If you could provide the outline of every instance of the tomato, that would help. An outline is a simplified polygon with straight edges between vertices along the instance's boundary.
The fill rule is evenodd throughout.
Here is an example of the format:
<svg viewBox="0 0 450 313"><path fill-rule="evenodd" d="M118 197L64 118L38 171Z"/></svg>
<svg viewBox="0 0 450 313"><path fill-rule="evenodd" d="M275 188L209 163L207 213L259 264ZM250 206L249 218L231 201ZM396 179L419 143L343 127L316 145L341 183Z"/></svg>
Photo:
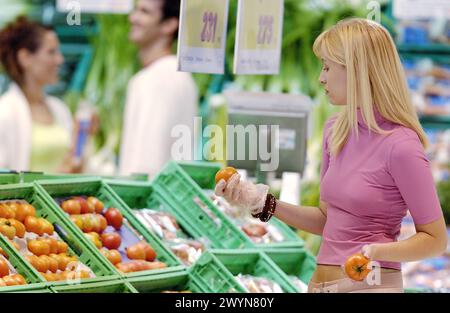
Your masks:
<svg viewBox="0 0 450 313"><path fill-rule="evenodd" d="M103 202L102 202L98 199L94 197L88 197L87 200L88 204L94 209L95 213L100 214L103 212L104 206Z"/></svg>
<svg viewBox="0 0 450 313"><path fill-rule="evenodd" d="M370 260L360 253L356 253L348 258L345 264L345 271L348 276L352 279L356 281L360 281L364 280L370 271L371 270L367 268L367 266L370 261Z"/></svg>
<svg viewBox="0 0 450 313"><path fill-rule="evenodd" d="M17 280L13 277L11 276L13 275L11 275L3 277L3 280L7 287L8 286L14 286L18 284Z"/></svg>
<svg viewBox="0 0 450 313"><path fill-rule="evenodd" d="M49 266L48 268L50 272L56 273L59 267L59 264L57 259L53 257L48 256L50 257L48 257Z"/></svg>
<svg viewBox="0 0 450 313"><path fill-rule="evenodd" d="M100 225L100 229L99 233L102 233L107 227L107 221L105 217L101 215L98 215L97 217L99 220Z"/></svg>
<svg viewBox="0 0 450 313"><path fill-rule="evenodd" d="M120 263L115 264L115 267L120 271L124 273L128 273L132 271L131 266L130 268L130 263L124 263L120 262Z"/></svg>
<svg viewBox="0 0 450 313"><path fill-rule="evenodd" d="M94 223L93 219L92 214L84 214L86 215L82 215L83 222L83 226L82 231L86 233L93 232L94 228Z"/></svg>
<svg viewBox="0 0 450 313"><path fill-rule="evenodd" d="M115 233L103 233L101 236L101 240L104 246L109 249L117 249L120 247L121 243L121 238L119 234Z"/></svg>
<svg viewBox="0 0 450 313"><path fill-rule="evenodd" d="M120 252L117 250L113 249L109 251L109 258L108 258L113 265L114 263L114 265L120 262L121 262L122 258Z"/></svg>
<svg viewBox="0 0 450 313"><path fill-rule="evenodd" d="M45 256L40 256L39 258L38 256L35 262L36 262L36 269L41 272L47 272L49 268L49 257Z"/></svg>
<svg viewBox="0 0 450 313"><path fill-rule="evenodd" d="M71 215L74 214L80 214L81 212L81 206L79 201L72 199L64 201L61 204L61 208L67 213Z"/></svg>
<svg viewBox="0 0 450 313"><path fill-rule="evenodd" d="M98 233L100 233L100 227L101 229L100 220L98 218L98 214L91 214L90 218L92 222L92 231Z"/></svg>
<svg viewBox="0 0 450 313"><path fill-rule="evenodd" d="M8 262L2 257L0 257L0 278L5 277L3 276L9 275L9 269Z"/></svg>
<svg viewBox="0 0 450 313"><path fill-rule="evenodd" d="M71 220L78 228L83 229L83 220L82 215L71 215L70 218Z"/></svg>
<svg viewBox="0 0 450 313"><path fill-rule="evenodd" d="M14 239L14 238L16 234L16 230L7 219L1 219L0 222L0 233L1 233L11 240Z"/></svg>
<svg viewBox="0 0 450 313"><path fill-rule="evenodd" d="M25 234L26 230L25 225L23 224L19 221L15 219L9 219L10 224L16 229L16 236L20 237L18 238L23 238Z"/></svg>
<svg viewBox="0 0 450 313"><path fill-rule="evenodd" d="M67 243L66 243L62 241L57 241L57 253L66 253L68 251L68 247Z"/></svg>
<svg viewBox="0 0 450 313"><path fill-rule="evenodd" d="M126 248L127 257L130 259L139 260L145 260L146 258L146 254L143 246L139 243L137 243Z"/></svg>
<svg viewBox="0 0 450 313"><path fill-rule="evenodd" d="M70 257L69 257L65 254L58 254L58 262L59 270L63 271L66 270L67 266L71 261Z"/></svg>
<svg viewBox="0 0 450 313"><path fill-rule="evenodd" d="M85 235L98 249L102 248L102 242L98 233L92 232L88 232L90 233L85 233Z"/></svg>
<svg viewBox="0 0 450 313"><path fill-rule="evenodd" d="M21 206L21 215L23 215L23 220L16 218L17 219L21 222L22 222L25 220L26 216L30 216L35 217L36 215L36 211L34 207L30 204L26 203L22 203Z"/></svg>
<svg viewBox="0 0 450 313"><path fill-rule="evenodd" d="M226 181L228 181L231 176L237 173L236 169L232 167L225 167L217 172L215 178L216 185L221 179L224 179Z"/></svg>
<svg viewBox="0 0 450 313"><path fill-rule="evenodd" d="M143 251L144 249L145 256L145 260L148 261L154 261L156 258L156 254L155 250L151 247L151 245L143 241L138 244L142 247Z"/></svg>
<svg viewBox="0 0 450 313"><path fill-rule="evenodd" d="M17 285L23 285L27 284L26 280L25 279L21 274L17 273L12 275L11 275L13 279L15 279L17 283Z"/></svg>
<svg viewBox="0 0 450 313"><path fill-rule="evenodd" d="M54 226L47 220L42 218L41 220L40 218L41 226L41 230L44 234L45 233L49 235L52 235L54 231Z"/></svg>
<svg viewBox="0 0 450 313"><path fill-rule="evenodd" d="M48 253L53 254L58 253L58 241L52 238L41 238L37 240L47 243L46 244L49 246L50 252Z"/></svg>
<svg viewBox="0 0 450 313"><path fill-rule="evenodd" d="M80 206L80 213L82 214L89 213L93 213L94 211L94 209L89 206L87 200L82 197L74 197L73 200L75 200L79 202Z"/></svg>
<svg viewBox="0 0 450 313"><path fill-rule="evenodd" d="M105 217L109 225L113 226L116 230L119 230L121 228L123 221L123 217L120 211L116 208L110 208L106 211L105 216Z"/></svg>
<svg viewBox="0 0 450 313"><path fill-rule="evenodd" d="M264 225L256 224L247 224L243 226L242 229L248 236L253 237L263 237L267 232L267 230L265 226Z"/></svg>
<svg viewBox="0 0 450 313"><path fill-rule="evenodd" d="M0 288L3 287L7 286L6 285L6 284L2 278L0 278Z"/></svg>
<svg viewBox="0 0 450 313"><path fill-rule="evenodd" d="M27 216L24 221L24 223L27 232L39 233L40 231L40 224L39 219L33 216Z"/></svg>
<svg viewBox="0 0 450 313"><path fill-rule="evenodd" d="M1 204L0 205L0 217L3 218L9 219L11 218L15 218L15 211L7 204L3 203Z"/></svg>
<svg viewBox="0 0 450 313"><path fill-rule="evenodd" d="M51 254L50 253L50 246L48 242L43 240L30 240L27 245L29 251L38 256Z"/></svg>

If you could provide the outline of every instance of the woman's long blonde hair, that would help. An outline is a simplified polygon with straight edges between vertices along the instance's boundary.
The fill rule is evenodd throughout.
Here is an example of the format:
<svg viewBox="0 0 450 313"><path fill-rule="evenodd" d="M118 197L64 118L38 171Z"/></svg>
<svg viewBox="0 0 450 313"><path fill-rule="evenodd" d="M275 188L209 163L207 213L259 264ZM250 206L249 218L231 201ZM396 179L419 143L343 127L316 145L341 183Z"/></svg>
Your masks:
<svg viewBox="0 0 450 313"><path fill-rule="evenodd" d="M419 121L415 110L411 102L402 65L394 43L388 31L378 23L360 18L350 18L341 21L328 30L324 32L315 40L313 50L317 57L325 57L346 67L347 79L347 105L338 115L333 125L330 140L331 153L336 156L345 145L351 128L358 134L357 119L357 108L359 107L364 121L370 130L382 134L391 133L380 128L375 119L374 109L378 110L382 117L394 123L410 128L416 132L424 147L428 146L428 141Z"/></svg>

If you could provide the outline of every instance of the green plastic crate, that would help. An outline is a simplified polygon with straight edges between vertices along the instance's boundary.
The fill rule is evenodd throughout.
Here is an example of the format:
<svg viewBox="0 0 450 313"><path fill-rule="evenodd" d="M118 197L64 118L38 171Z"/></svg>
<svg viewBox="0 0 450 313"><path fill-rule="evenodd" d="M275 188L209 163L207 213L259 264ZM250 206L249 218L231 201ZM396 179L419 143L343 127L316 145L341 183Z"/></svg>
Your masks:
<svg viewBox="0 0 450 313"><path fill-rule="evenodd" d="M19 183L20 179L20 177L18 173L9 173L11 172L4 173L0 172L0 185L6 184L10 184Z"/></svg>
<svg viewBox="0 0 450 313"><path fill-rule="evenodd" d="M106 180L106 182L114 191L127 205L130 209L141 209L146 208L158 210L162 209L174 216L182 230L193 239L207 238L210 242L210 248L228 248L230 244L226 239L230 234L231 229L228 230L221 228L217 231L217 226L214 221L202 211L198 210L189 214L199 214L200 218L208 220L208 223L198 223L194 226L186 217L187 214L181 211L179 207L172 202L168 201L168 198L157 192L151 183L134 182L114 180ZM211 225L214 225L215 229L207 228Z"/></svg>
<svg viewBox="0 0 450 313"><path fill-rule="evenodd" d="M0 234L0 246L8 255L8 259L11 264L16 270L20 274L25 278L28 284L27 285L0 287L0 293L7 292L48 292L48 285L45 281L27 262L22 259L17 251L12 246L2 234Z"/></svg>
<svg viewBox="0 0 450 313"><path fill-rule="evenodd" d="M221 168L221 164L205 162L177 163L172 162L160 173L161 177L155 178L155 184L160 186L167 194L171 194L178 198L178 204L187 206L189 201L193 195L202 198L203 202L207 204L211 211L214 215L235 225L234 222L218 209L212 202L207 193L214 189L215 183L215 175L217 170ZM264 248L294 248L304 246L304 241L287 224L274 217L268 223L278 229L285 239L284 241L272 243L253 243L251 240L239 227L235 226L239 233L239 237L246 237L252 244L246 244L245 247L250 247L254 246ZM184 210L194 210L195 203L191 203L191 207L188 207ZM234 246L227 245L226 248L243 248ZM206 188L200 189L201 186L207 186ZM194 183L198 186L193 187ZM208 191L202 190L207 188ZM186 197L188 200L184 201ZM208 200L204 200L206 197Z"/></svg>
<svg viewBox="0 0 450 313"><path fill-rule="evenodd" d="M145 277L137 277L126 280L135 287L139 292L152 293L156 293L169 290L172 291L184 291L188 290L194 293L202 293L208 291L203 289L201 284L191 275L189 271L185 270L185 271L156 275L152 276L150 280Z"/></svg>
<svg viewBox="0 0 450 313"><path fill-rule="evenodd" d="M42 180L35 182L36 185L46 197L48 205L63 219L72 227L74 233L86 240L86 244L92 253L105 262L118 274L123 278L139 277L182 270L185 268L174 254L167 248L164 245L159 238L144 227L134 216L124 203L105 182L98 178L75 178L73 179L66 179L46 181ZM86 238L81 229L74 225L67 214L58 205L54 198L72 196L77 195L87 195L96 197L104 203L105 207L113 207L118 209L131 226L135 230L153 247L157 254L160 261L166 263L168 267L164 269L142 271L124 274L118 271L100 252L91 241Z"/></svg>
<svg viewBox="0 0 450 313"><path fill-rule="evenodd" d="M207 162L203 162L199 161L200 162L177 162L180 167L198 184L200 188L205 189L215 189L215 176L218 171L223 167L220 163Z"/></svg>
<svg viewBox="0 0 450 313"><path fill-rule="evenodd" d="M307 250L303 246L298 248L284 249L263 249L264 253L286 274L289 276L294 276L300 279L303 283L308 284L316 268L316 260L314 256Z"/></svg>
<svg viewBox="0 0 450 313"><path fill-rule="evenodd" d="M17 199L23 199L35 207L37 216L45 218L52 223L56 231L63 241L67 243L69 247L69 254L73 255L77 255L78 259L92 270L96 277L84 279L80 281L81 286L86 283L93 283L101 281L117 279L120 277L114 267L100 254L101 257L91 251L88 246L90 243L88 239L76 233L75 227L71 225L71 221L67 217L61 218L53 208L49 206L44 194L39 190L38 186L31 184L13 184L0 187L0 200ZM15 253L17 257L23 261L29 268L29 274L37 275L41 281L45 281L43 277L18 253L16 253L14 248L8 242L4 241L3 244L7 246L5 250L8 254ZM59 281L55 282L46 282L50 286L63 286L69 283L65 281Z"/></svg>
<svg viewBox="0 0 450 313"><path fill-rule="evenodd" d="M197 184L185 173L179 165L174 162L169 162L163 170L156 176L152 182L152 186L155 192L165 199L176 211L180 219L190 224L190 228L198 232L198 236L205 236L211 240L214 240L214 245L218 247L229 248L253 248L254 244L231 220L220 212L213 203Z"/></svg>
<svg viewBox="0 0 450 313"><path fill-rule="evenodd" d="M129 283L120 279L117 280L98 282L80 285L69 285L63 286L51 287L52 291L56 293L138 293L138 291Z"/></svg>
<svg viewBox="0 0 450 313"><path fill-rule="evenodd" d="M198 280L202 279L202 283L214 292L228 292L232 291L241 292L245 292L245 288L238 282L235 276L239 274L246 274L258 277L263 277L271 280L279 284L283 291L289 293L296 293L297 289L283 271L264 253L255 249L241 249L239 250L211 250L204 253L192 269L193 272Z"/></svg>

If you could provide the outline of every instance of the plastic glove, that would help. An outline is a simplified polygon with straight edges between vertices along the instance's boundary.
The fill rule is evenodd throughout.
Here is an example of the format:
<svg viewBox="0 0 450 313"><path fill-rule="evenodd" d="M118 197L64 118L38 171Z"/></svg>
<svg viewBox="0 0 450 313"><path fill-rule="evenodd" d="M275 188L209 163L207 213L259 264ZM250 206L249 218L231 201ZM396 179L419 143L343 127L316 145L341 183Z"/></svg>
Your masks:
<svg viewBox="0 0 450 313"><path fill-rule="evenodd" d="M223 179L218 182L215 189L215 195L224 197L229 203L231 205L250 211L251 214L256 214L262 212L269 189L269 186L262 184L254 184L250 182L240 180L240 175L236 173L227 182Z"/></svg>

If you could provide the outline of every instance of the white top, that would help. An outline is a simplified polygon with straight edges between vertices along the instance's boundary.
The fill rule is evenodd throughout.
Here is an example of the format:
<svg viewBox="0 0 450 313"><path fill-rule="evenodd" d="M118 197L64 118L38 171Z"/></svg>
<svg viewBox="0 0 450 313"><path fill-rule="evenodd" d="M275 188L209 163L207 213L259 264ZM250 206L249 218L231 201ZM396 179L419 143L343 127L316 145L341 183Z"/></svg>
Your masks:
<svg viewBox="0 0 450 313"><path fill-rule="evenodd" d="M28 171L30 166L30 160L32 141L32 117L28 102L22 91L16 84L12 83L8 90L0 97L0 169L6 169L20 171ZM62 101L55 97L47 96L45 100L56 124L62 127L72 134L72 119L70 111Z"/></svg>
<svg viewBox="0 0 450 313"><path fill-rule="evenodd" d="M171 155L172 144L179 138L171 138L171 132L173 127L177 125L186 125L191 131L192 139L194 135L194 119L198 111L198 95L196 86L191 74L177 71L177 56L170 55L159 59L139 72L130 80L128 87L122 138L119 168L120 175L129 175L135 173L145 173L152 176L159 172L168 161L174 159Z"/></svg>

